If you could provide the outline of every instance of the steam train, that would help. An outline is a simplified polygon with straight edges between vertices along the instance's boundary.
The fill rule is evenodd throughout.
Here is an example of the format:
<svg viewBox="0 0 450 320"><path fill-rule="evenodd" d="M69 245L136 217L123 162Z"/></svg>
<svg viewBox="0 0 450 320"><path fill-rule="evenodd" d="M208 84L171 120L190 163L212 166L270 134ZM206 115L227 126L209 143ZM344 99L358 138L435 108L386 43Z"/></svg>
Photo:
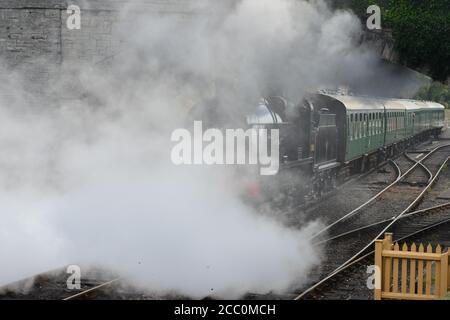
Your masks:
<svg viewBox="0 0 450 320"><path fill-rule="evenodd" d="M217 127L243 125L250 128L278 129L280 142L279 154L280 166L278 173L273 176L262 176L256 173L249 176L242 175L247 190L243 191L255 202L288 204L315 201L353 174L366 171L393 157L409 147L432 136L439 136L444 126L444 106L437 103L402 99L387 99L328 93L315 93L309 95L295 105L280 96L271 96L261 100L256 109L236 117L222 114L228 108L218 108L204 112L205 106L199 110L205 124ZM208 106L215 105L215 102L209 101Z"/></svg>
<svg viewBox="0 0 450 320"><path fill-rule="evenodd" d="M351 174L365 171L378 165L409 147L432 136L439 136L444 125L444 106L437 103L402 99L385 99L336 94L318 93L310 95L297 105L290 105L283 97L273 96L262 100L257 111L247 117L247 124L251 127L278 128L280 133L280 170L276 177L258 177L258 196L269 198L279 194L296 199L301 198L306 201L319 198Z"/></svg>

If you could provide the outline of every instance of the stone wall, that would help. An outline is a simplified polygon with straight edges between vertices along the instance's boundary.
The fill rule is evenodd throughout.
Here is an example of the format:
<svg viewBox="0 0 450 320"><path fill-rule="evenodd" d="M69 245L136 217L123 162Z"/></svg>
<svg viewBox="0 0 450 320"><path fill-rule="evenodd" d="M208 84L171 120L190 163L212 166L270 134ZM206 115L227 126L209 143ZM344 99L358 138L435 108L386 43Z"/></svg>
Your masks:
<svg viewBox="0 0 450 320"><path fill-rule="evenodd" d="M32 87L37 91L42 91L46 83L57 70L56 66L61 63L61 10L48 8L43 9L39 8L22 9L8 8L0 7L0 65L4 68L13 70L18 69L22 70L28 76L23 86ZM42 85L33 85L38 83Z"/></svg>
<svg viewBox="0 0 450 320"><path fill-rule="evenodd" d="M31 90L43 93L49 85L49 79L60 71L62 65L66 63L99 63L113 56L118 52L123 41L114 36L113 29L126 2L122 0L73 0L69 1L55 0L0 0L0 66L16 70L22 70L26 77L24 84ZM161 14L189 14L198 10L199 0L134 0L133 4L138 6L138 12ZM66 24L68 16L67 9L70 3L81 7L81 30L69 30Z"/></svg>
<svg viewBox="0 0 450 320"><path fill-rule="evenodd" d="M391 30L387 29L383 29L381 30L365 30L361 40L364 44L368 46L376 52L383 59L393 63L399 63L399 56L395 49L395 42L392 35Z"/></svg>

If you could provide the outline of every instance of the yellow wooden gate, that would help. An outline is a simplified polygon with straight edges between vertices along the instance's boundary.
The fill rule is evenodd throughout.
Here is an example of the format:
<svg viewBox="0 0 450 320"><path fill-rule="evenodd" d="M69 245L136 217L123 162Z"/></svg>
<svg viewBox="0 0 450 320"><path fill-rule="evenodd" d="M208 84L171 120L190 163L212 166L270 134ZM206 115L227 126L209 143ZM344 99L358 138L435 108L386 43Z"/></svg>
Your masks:
<svg viewBox="0 0 450 320"><path fill-rule="evenodd" d="M375 295L375 300L388 299L427 300L438 299L446 295L450 288L450 283L449 252L442 253L442 248L438 245L434 251L430 244L425 248L423 244L418 245L412 244L409 248L406 243L400 247L398 243L394 244L392 234L386 233L384 240L377 240L375 244L375 264L377 268L377 277Z"/></svg>

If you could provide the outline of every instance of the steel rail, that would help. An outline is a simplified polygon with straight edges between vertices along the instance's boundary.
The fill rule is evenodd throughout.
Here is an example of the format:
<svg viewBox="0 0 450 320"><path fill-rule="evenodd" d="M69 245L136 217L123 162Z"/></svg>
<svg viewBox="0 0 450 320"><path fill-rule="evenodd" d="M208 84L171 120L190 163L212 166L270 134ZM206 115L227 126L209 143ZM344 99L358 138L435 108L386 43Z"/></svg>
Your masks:
<svg viewBox="0 0 450 320"><path fill-rule="evenodd" d="M384 161L374 168L373 168L368 171L358 175L350 178L339 185L333 190L321 196L323 197L319 200L323 200L331 197L335 195L341 190L347 186L351 184L361 180L376 171L391 163L393 161L391 160L387 160L385 161ZM301 209L306 211L304 212L310 212L316 210L318 206L319 202L320 201L316 201L308 205L302 205L296 208L297 209Z"/></svg>
<svg viewBox="0 0 450 320"><path fill-rule="evenodd" d="M399 167L394 161L389 161L397 171L397 177L394 182L393 182L381 191L367 201L362 204L348 213L344 216L338 219L321 230L313 235L310 239L311 240L315 239L316 238L320 235L324 233L336 225L347 219L352 216L359 211L377 199L388 190L396 184L399 182L402 177L401 169Z"/></svg>
<svg viewBox="0 0 450 320"><path fill-rule="evenodd" d="M327 276L311 287L299 294L294 300L300 300L304 296L313 290L318 286L327 281L331 278L342 271L347 265L351 263L367 250L380 237L393 225L404 215L410 211L422 198L425 193L434 183L444 167L450 158L450 157L446 157L448 158L443 162L438 171L431 181L413 201L399 214L371 241L362 249L337 268ZM444 145L435 148L428 154L411 167L407 172L402 175L393 183L386 188L384 190L368 201L372 202L391 188L415 169L420 165L418 164L425 160L437 151L450 146L450 145ZM367 201L365 205L359 207L348 214L343 218L339 220L342 221L349 217L367 205Z"/></svg>
<svg viewBox="0 0 450 320"><path fill-rule="evenodd" d="M393 221L395 219L395 215L391 218L387 219L376 222L362 227L351 230L335 236L331 238L325 239L318 242L314 243L318 245L325 243L344 237L353 233L356 233L366 229L369 229L373 227ZM410 217L416 215L424 213L431 213L432 211L439 210L447 208L450 208L450 202L446 203L427 208L419 210L409 213L406 214L399 219L399 221Z"/></svg>
<svg viewBox="0 0 450 320"><path fill-rule="evenodd" d="M398 176L396 180L390 184L385 188L368 200L342 217L335 221L312 236L311 239L312 240L316 238L336 225L344 221L350 217L354 215L372 203L392 188L400 181L411 173L415 169L425 160L437 151L441 149L446 147L450 147L450 143L449 145L445 145L437 147L431 151L419 160L415 162L415 164L411 167L404 173L402 173L399 167L394 161L389 161L395 166L398 171Z"/></svg>
<svg viewBox="0 0 450 320"><path fill-rule="evenodd" d="M106 286L110 285L120 280L121 280L121 278L117 278L99 285L81 292L63 299L61 300L72 300L88 294L92 292L102 288Z"/></svg>
<svg viewBox="0 0 450 320"><path fill-rule="evenodd" d="M325 279L316 284L306 291L297 296L294 300L299 300L312 291L316 289L321 285L322 285L343 271L349 268L357 263L366 259L369 257L374 255L375 251L373 250L369 252L354 260L346 265L339 271L329 276ZM447 218L427 226L421 229L407 235L396 240L396 242L400 242L408 239L416 235L432 229L447 223L450 223L450 218ZM429 209L433 209L433 207Z"/></svg>
<svg viewBox="0 0 450 320"><path fill-rule="evenodd" d="M414 163L419 163L419 164L422 168L427 174L429 176L429 180L427 182L428 185L431 181L433 177L433 175L431 171L429 170L427 166L426 166L421 162L418 161L420 160L416 160L412 158L406 153L404 153L404 156L409 160Z"/></svg>

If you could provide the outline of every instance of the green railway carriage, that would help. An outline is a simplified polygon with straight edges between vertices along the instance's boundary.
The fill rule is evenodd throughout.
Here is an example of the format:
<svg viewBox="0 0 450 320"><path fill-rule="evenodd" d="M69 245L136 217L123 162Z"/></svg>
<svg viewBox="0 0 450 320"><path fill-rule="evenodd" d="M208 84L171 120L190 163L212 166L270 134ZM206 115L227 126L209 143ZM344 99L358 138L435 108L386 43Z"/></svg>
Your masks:
<svg viewBox="0 0 450 320"><path fill-rule="evenodd" d="M338 131L338 143L340 152L337 157L338 162L347 163L359 158L373 154L380 150L385 150L398 145L408 144L418 136L429 134L437 134L442 130L444 119L444 107L438 103L400 99L388 99L360 97L345 95L321 94L316 97L316 104L331 110L336 115Z"/></svg>
<svg viewBox="0 0 450 320"><path fill-rule="evenodd" d="M347 100L346 102L346 109L347 113L346 118L347 125L346 144L347 148L346 149L345 159L352 159L359 156L362 153L367 153L382 147L384 142L384 108L382 104L377 101L368 101L363 105L354 104Z"/></svg>
<svg viewBox="0 0 450 320"><path fill-rule="evenodd" d="M383 103L385 110L386 125L384 129L385 131L385 138L383 146L390 145L397 143L407 138L408 138L406 127L406 110L405 105L398 100L386 100L388 101L383 101Z"/></svg>

